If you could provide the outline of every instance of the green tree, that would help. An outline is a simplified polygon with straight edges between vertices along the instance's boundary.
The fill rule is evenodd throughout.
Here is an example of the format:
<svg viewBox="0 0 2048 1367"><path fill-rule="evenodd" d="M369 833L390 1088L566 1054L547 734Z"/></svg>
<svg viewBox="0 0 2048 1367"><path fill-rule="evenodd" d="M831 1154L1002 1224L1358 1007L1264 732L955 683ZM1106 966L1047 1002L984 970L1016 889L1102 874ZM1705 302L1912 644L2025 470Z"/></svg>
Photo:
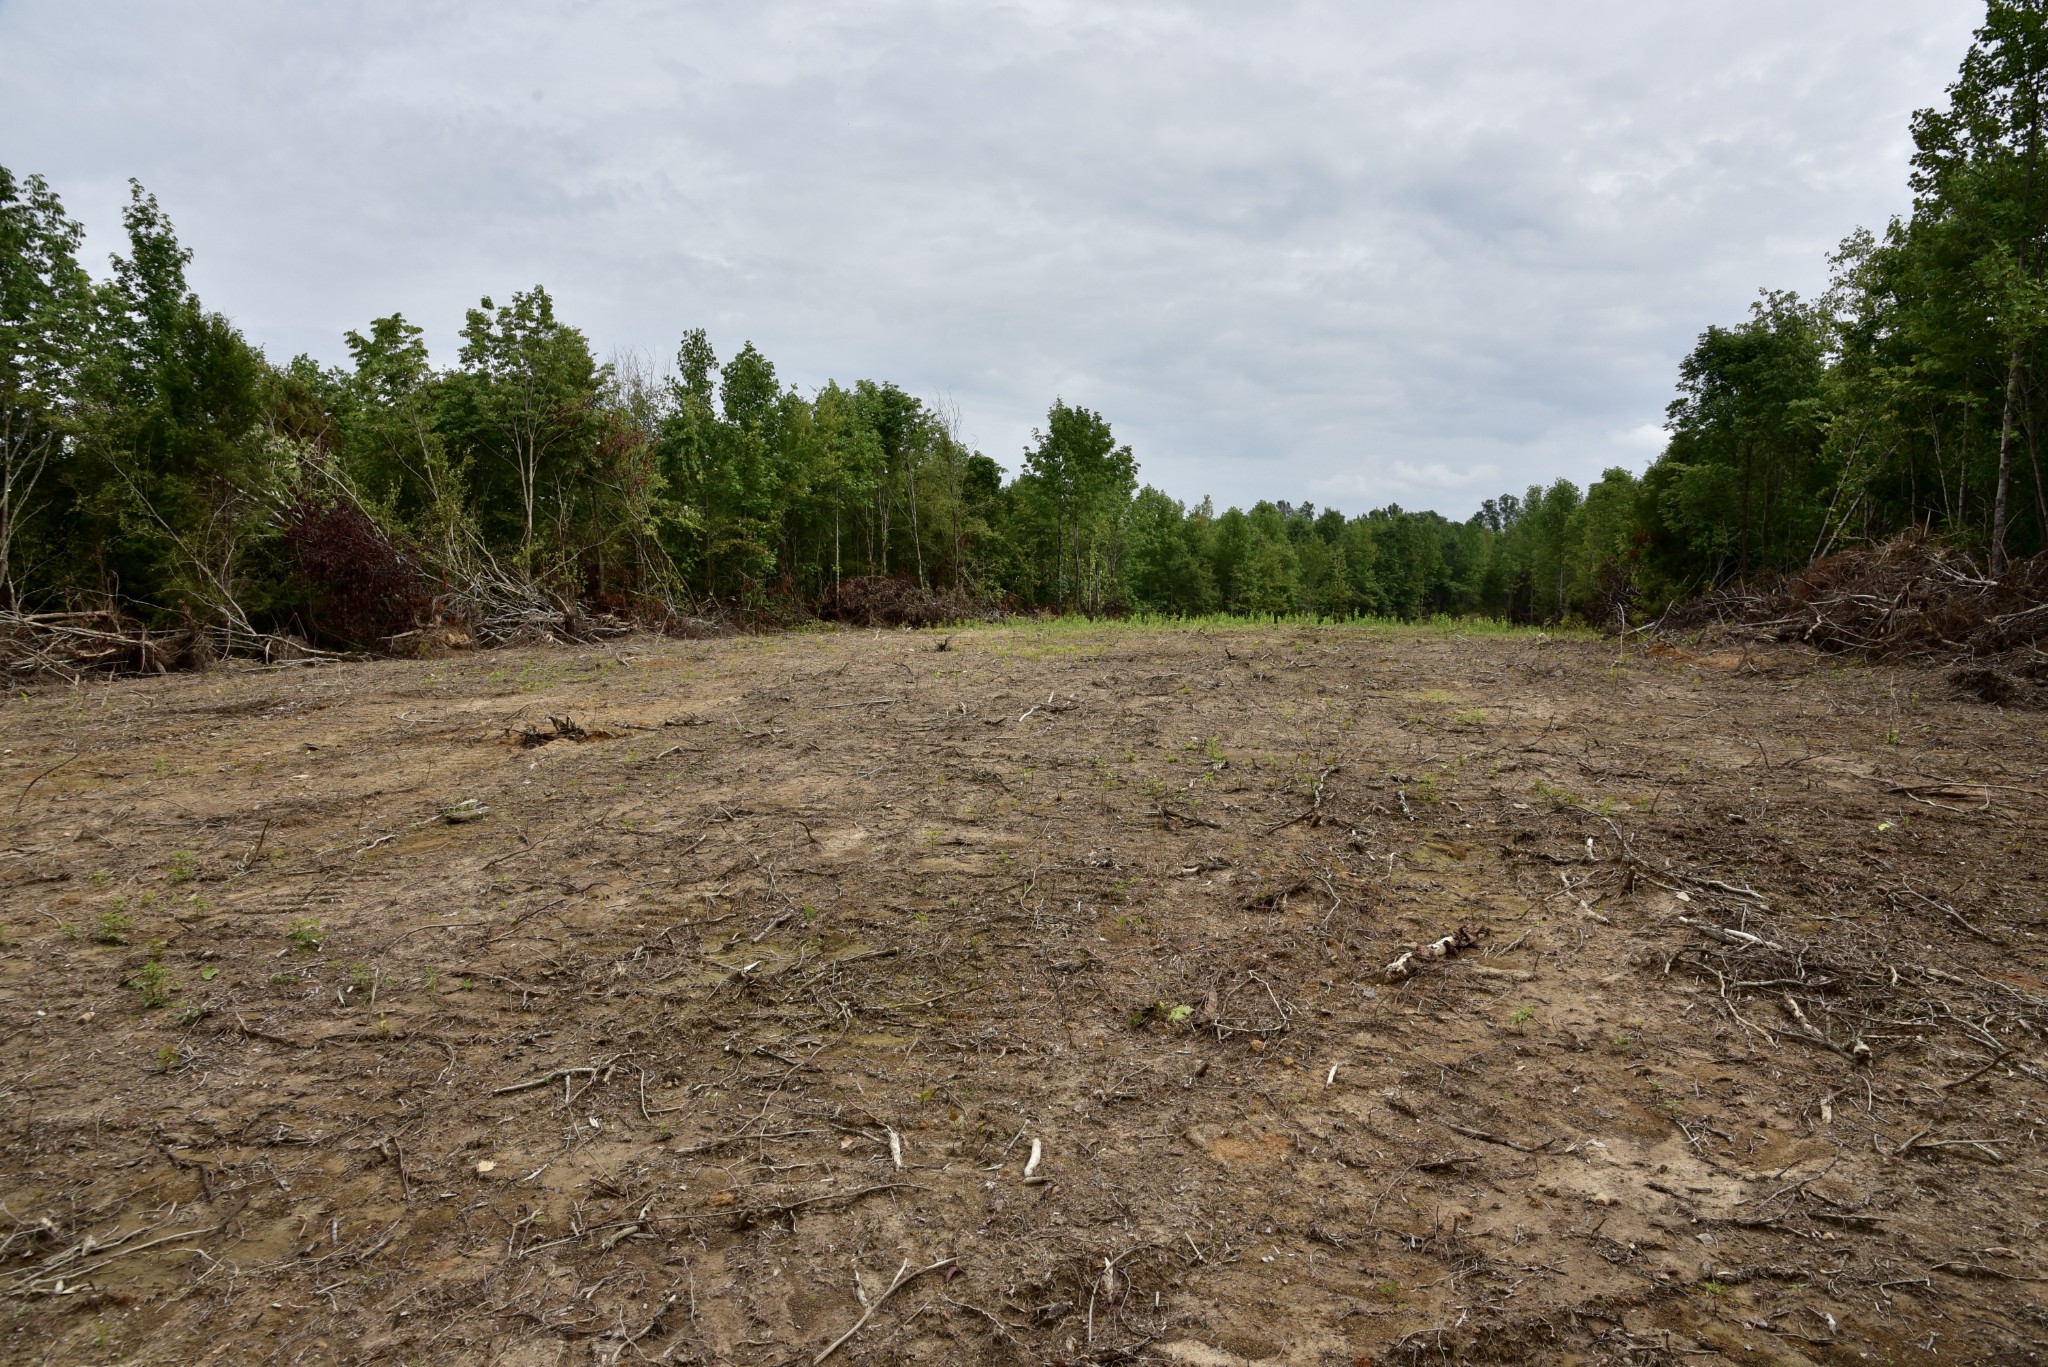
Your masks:
<svg viewBox="0 0 2048 1367"><path fill-rule="evenodd" d="M1673 472L1660 486L1668 491L1667 518L1683 531L1694 556L1719 562L1745 581L1756 568L1789 568L1811 544L1820 510L1814 496L1825 480L1816 463L1829 418L1824 381L1826 321L1790 293L1767 293L1753 308L1751 320L1734 328L1709 327L1680 366L1679 395L1667 409L1671 442L1662 460Z"/></svg>
<svg viewBox="0 0 2048 1367"><path fill-rule="evenodd" d="M1940 241L1957 269L1944 272L1945 283L1984 320L1981 331L1999 354L1999 419L1989 545L1992 572L2002 573L2007 560L2013 451L2029 352L2048 321L2042 240L2048 232L2048 186L2042 186L2043 80L2048 74L2048 8L2038 0L1993 0L1949 94L1948 107L1920 111L1913 120L1915 211L1910 231Z"/></svg>
<svg viewBox="0 0 2048 1367"><path fill-rule="evenodd" d="M461 353L470 415L477 444L511 476L519 526L518 566L529 577L535 570L538 507L543 496L553 491L558 498L596 435L595 402L605 378L581 332L556 320L552 298L543 287L514 293L509 304L500 309L488 296L466 314Z"/></svg>
<svg viewBox="0 0 2048 1367"><path fill-rule="evenodd" d="M1136 464L1129 445L1116 445L1110 425L1097 413L1056 399L1048 414L1046 428L1034 431L1034 445L1026 451L1022 480L1052 534L1049 585L1050 598L1075 610L1098 611L1112 593L1120 550L1115 540L1136 487Z"/></svg>
<svg viewBox="0 0 2048 1367"><path fill-rule="evenodd" d="M185 282L190 257L155 198L134 182L123 218L130 250L113 261L113 280L101 288L94 348L82 380L85 416L76 455L67 471L79 520L78 552L88 557L101 593L184 613L233 637L256 634L248 614L280 580L273 572L244 584L243 573L274 541L274 517L298 476L292 453L267 441L262 423L267 366L225 317L205 310Z"/></svg>
<svg viewBox="0 0 2048 1367"><path fill-rule="evenodd" d="M39 175L20 180L0 166L0 606L12 606L21 596L15 552L17 541L30 516L35 489L51 460L62 455L75 424L80 374L88 354L94 297L90 279L75 259L84 229L66 214L59 199Z"/></svg>

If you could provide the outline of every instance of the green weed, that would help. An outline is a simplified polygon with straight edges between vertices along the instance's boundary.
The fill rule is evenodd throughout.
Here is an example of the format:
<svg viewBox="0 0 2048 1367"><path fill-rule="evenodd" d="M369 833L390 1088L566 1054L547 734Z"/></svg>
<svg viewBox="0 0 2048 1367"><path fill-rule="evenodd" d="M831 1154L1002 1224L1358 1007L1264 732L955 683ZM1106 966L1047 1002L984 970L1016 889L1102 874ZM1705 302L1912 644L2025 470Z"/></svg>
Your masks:
<svg viewBox="0 0 2048 1367"><path fill-rule="evenodd" d="M150 944L147 958L130 983L138 993L141 1004L145 1009L156 1009L169 1005L175 990L175 982L168 968L161 960L164 945L162 941L155 941Z"/></svg>

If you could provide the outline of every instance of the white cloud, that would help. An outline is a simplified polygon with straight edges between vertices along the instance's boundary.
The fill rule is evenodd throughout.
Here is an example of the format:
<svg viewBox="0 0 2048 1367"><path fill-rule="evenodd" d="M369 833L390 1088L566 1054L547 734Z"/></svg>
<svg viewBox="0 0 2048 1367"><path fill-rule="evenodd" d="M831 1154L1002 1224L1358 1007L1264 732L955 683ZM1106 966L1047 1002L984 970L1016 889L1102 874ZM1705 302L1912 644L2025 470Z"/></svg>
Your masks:
<svg viewBox="0 0 2048 1367"><path fill-rule="evenodd" d="M1670 434L1662 423L1652 422L1612 434L1613 443L1617 446L1627 449L1631 455L1639 457L1654 457L1662 452L1669 440Z"/></svg>
<svg viewBox="0 0 2048 1367"><path fill-rule="evenodd" d="M1355 508L1399 498L1461 514L1486 493L1653 456L1648 438L1670 394L1675 363L1706 324L1739 319L1758 286L1817 287L1832 243L1904 206L1907 113L1940 98L1982 7L1973 0L1741 0L1717 6L1340 3L703 3L151 4L0 3L0 120L10 169L45 173L110 248L127 175L157 191L197 255L194 283L272 352L341 357L341 331L396 308L424 325L446 359L465 305L540 281L599 346L668 355L685 328L705 325L726 353L752 338L794 382L874 376L953 399L988 452L1011 465L1055 393L1103 411L1136 449L1147 479L1184 498L1325 497Z"/></svg>

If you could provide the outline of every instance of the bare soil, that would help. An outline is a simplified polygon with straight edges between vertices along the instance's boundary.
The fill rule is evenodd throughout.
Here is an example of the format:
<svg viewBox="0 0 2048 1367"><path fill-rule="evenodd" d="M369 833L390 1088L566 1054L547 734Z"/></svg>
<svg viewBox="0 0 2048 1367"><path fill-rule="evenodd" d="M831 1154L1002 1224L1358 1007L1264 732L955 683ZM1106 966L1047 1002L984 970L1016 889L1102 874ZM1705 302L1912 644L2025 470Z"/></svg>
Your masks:
<svg viewBox="0 0 2048 1367"><path fill-rule="evenodd" d="M832 1363L2035 1362L2048 1335L2043 1139L2048 1017L2048 717L1952 699L1937 675L1843 664L1790 647L1696 648L1418 630L847 631L204 674L28 692L0 711L0 1125L0 1356L11 1362L815 1363ZM1478 943L1390 981L1389 962L1464 927Z"/></svg>

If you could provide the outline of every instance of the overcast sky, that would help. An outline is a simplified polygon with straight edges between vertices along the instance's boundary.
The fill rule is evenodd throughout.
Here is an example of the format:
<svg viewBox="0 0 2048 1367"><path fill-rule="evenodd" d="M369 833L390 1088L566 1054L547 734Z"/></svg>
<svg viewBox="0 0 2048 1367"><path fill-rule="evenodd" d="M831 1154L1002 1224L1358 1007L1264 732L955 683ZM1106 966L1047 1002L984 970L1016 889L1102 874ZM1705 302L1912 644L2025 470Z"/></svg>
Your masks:
<svg viewBox="0 0 2048 1367"><path fill-rule="evenodd" d="M541 282L598 349L670 357L686 328L706 326L723 356L751 338L798 387L873 377L957 405L965 438L1012 468L1055 394L1104 413L1137 453L1143 478L1186 500L1284 498L1359 511L1391 501L1463 517L1486 495L1653 458L1676 363L1707 323L1738 321L1759 286L1817 289L1837 241L1906 207L1907 116L1941 99L1982 13L1981 0L1803 0L1533 4L1520 0L1359 3L623 3L136 3L0 0L0 165L45 175L89 228L96 267L115 246L128 176L154 190L194 252L193 285L274 358L343 359L342 332L395 310L420 323L447 364L465 306Z"/></svg>

